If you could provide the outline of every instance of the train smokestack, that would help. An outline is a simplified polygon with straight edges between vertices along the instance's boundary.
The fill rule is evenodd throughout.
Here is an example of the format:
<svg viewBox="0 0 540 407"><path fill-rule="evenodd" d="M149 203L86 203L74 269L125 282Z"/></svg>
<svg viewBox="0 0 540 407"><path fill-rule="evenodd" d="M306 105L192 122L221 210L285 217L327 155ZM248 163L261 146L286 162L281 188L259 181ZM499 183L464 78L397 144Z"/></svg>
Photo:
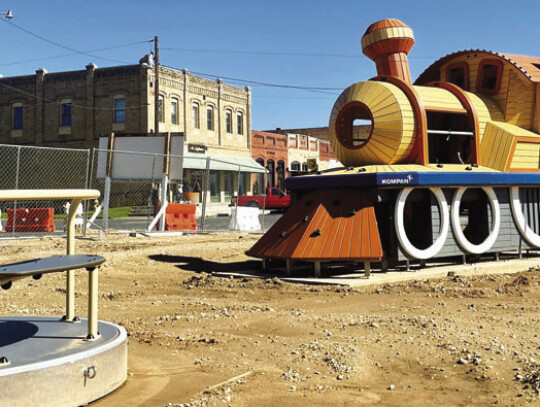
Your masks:
<svg viewBox="0 0 540 407"><path fill-rule="evenodd" d="M370 25L363 36L361 41L363 53L375 62L378 75L388 75L397 77L405 81L410 84L411 80L407 57L408 53L414 44L414 39L412 29L398 19L386 19L374 23Z"/></svg>

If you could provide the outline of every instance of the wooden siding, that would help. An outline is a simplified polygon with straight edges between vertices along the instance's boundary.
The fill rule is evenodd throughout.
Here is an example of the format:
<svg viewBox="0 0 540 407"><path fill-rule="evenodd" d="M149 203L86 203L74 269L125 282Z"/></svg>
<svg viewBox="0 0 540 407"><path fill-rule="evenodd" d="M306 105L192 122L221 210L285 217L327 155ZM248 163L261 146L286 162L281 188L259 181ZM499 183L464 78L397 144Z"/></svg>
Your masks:
<svg viewBox="0 0 540 407"><path fill-rule="evenodd" d="M466 165L460 164L446 164L441 168L437 167L437 164L422 165L418 164L396 164L392 165L373 165L361 167L362 169L362 173L381 173L404 172L466 172ZM305 177L321 176L328 175L334 175L353 174L357 173L358 169L350 170L345 168L338 170L333 170L328 173L306 175ZM478 168L474 168L474 172L494 172L494 169L483 166L478 166Z"/></svg>
<svg viewBox="0 0 540 407"><path fill-rule="evenodd" d="M535 101L535 106L533 124L533 131L540 134L540 84L536 83L535 88L536 86Z"/></svg>
<svg viewBox="0 0 540 407"><path fill-rule="evenodd" d="M261 258L271 258L308 261L373 260L379 260L382 256L382 251L373 204L368 199L366 190L350 189L324 190L309 192L296 202L247 253L250 256Z"/></svg>
<svg viewBox="0 0 540 407"><path fill-rule="evenodd" d="M533 117L534 99L535 97L533 84L526 78L515 70L511 70L510 75L507 99L507 106L505 118L505 121L512 124L529 130L533 128Z"/></svg>
<svg viewBox="0 0 540 407"><path fill-rule="evenodd" d="M487 124L484 136L481 143L482 156L481 165L492 168L499 171L505 171L509 162L509 158L513 142L514 135L500 126L504 123L495 123L491 122Z"/></svg>
<svg viewBox="0 0 540 407"><path fill-rule="evenodd" d="M525 218L528 224L531 228L536 234L540 234L540 188L520 188L519 195L520 193L520 199L522 203L522 211Z"/></svg>
<svg viewBox="0 0 540 407"><path fill-rule="evenodd" d="M414 115L410 104L404 93L395 85L379 82L360 82L346 89L337 100L332 110L329 127L332 146L339 160L346 166L377 164L402 162L407 158L412 148L415 124ZM371 112L373 119L373 129L370 139L362 146L354 149L348 148L341 143L337 135L336 126L341 111L349 102L361 102L366 105Z"/></svg>
<svg viewBox="0 0 540 407"><path fill-rule="evenodd" d="M487 126L481 146L482 152L482 165L501 171L523 171L530 172L539 170L540 150L540 136L524 129L508 123L494 122L490 122Z"/></svg>
<svg viewBox="0 0 540 407"><path fill-rule="evenodd" d="M440 74L443 81L447 81L446 74L446 70L448 66L457 62L466 62L469 66L469 83L471 92L477 93L477 86L479 65L482 60L487 59L498 60L503 63L502 76L500 91L496 94L486 99L494 102L503 114L503 120L529 130L534 130L533 116L535 113L535 87L534 82L529 79L515 65L501 57L492 53L480 51L460 54L440 66ZM501 120L496 117L491 117L495 120ZM536 127L540 127L537 122ZM529 64L537 70L532 64ZM485 96L481 95L483 100Z"/></svg>
<svg viewBox="0 0 540 407"><path fill-rule="evenodd" d="M516 172L526 171L527 172L538 172L540 169L540 136L534 137L516 137L514 144L514 148L511 154L511 161L508 170Z"/></svg>
<svg viewBox="0 0 540 407"><path fill-rule="evenodd" d="M492 98L486 95L477 95L470 92L466 92L475 110L477 115L478 125L479 135L478 133L480 144L482 141L482 139L485 133L487 123L492 120L499 121L504 121L504 117L501 111L498 106Z"/></svg>
<svg viewBox="0 0 540 407"><path fill-rule="evenodd" d="M414 86L414 88L419 95L424 107L426 110L447 112L456 113L461 113L465 114L466 110L456 96L449 91L444 89L433 87Z"/></svg>

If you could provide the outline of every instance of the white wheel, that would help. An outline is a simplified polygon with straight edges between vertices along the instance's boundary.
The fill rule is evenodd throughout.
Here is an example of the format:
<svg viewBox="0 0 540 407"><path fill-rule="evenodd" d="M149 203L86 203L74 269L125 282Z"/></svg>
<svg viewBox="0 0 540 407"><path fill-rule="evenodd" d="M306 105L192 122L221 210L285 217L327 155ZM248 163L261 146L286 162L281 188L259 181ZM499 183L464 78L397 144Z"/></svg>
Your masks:
<svg viewBox="0 0 540 407"><path fill-rule="evenodd" d="M403 249L410 257L423 260L431 258L437 255L442 248L446 240L449 229L449 214L447 201L441 188L437 187L429 188L436 198L438 202L441 223L439 235L433 244L429 247L425 249L419 249L412 245L407 236L405 231L403 214L407 196L413 191L412 187L402 189L398 196L395 208L395 226L398 239Z"/></svg>
<svg viewBox="0 0 540 407"><path fill-rule="evenodd" d="M519 187L515 186L510 188L511 197L510 197L512 213L514 218L514 222L518 229L523 239L531 246L536 248L540 247L540 236L534 232L534 231L528 224L523 214L521 206L521 202L519 194Z"/></svg>
<svg viewBox="0 0 540 407"><path fill-rule="evenodd" d="M498 199L492 187L482 187L482 189L488 197L492 215L492 222L489 235L481 244L472 244L465 236L461 228L460 215L459 211L462 197L468 187L461 187L456 190L452 201L451 216L452 227L456 240L462 249L471 254L479 254L484 253L492 247L498 237L501 221L500 208Z"/></svg>

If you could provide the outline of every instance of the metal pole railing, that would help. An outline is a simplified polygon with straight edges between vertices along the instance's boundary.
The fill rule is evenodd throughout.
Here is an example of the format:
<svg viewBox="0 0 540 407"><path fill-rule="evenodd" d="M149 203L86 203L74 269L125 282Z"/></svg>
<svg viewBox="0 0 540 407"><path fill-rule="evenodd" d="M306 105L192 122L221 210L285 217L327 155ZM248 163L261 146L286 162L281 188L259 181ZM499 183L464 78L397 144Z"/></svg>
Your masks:
<svg viewBox="0 0 540 407"><path fill-rule="evenodd" d="M206 163L205 176L203 184L204 184L203 193L203 203L201 217L201 232L204 233L205 229L205 222L206 212L207 200L208 190L210 186L210 162L211 158L207 157L206 159Z"/></svg>

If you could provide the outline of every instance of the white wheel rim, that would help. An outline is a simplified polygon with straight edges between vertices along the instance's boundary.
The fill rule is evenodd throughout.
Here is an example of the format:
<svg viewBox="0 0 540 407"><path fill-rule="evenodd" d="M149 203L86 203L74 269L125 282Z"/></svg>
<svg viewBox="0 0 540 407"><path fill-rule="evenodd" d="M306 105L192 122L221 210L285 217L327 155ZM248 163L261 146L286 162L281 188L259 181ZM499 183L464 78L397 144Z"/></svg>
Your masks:
<svg viewBox="0 0 540 407"><path fill-rule="evenodd" d="M441 225L439 235L433 244L429 247L425 249L419 249L413 246L407 237L404 225L404 219L403 214L407 196L413 191L413 187L402 189L398 196L395 208L395 223L396 233L401 246L408 256L417 259L428 259L437 255L442 248L446 240L449 229L449 220L448 205L442 189L438 187L430 188L429 189L437 199L441 221Z"/></svg>
<svg viewBox="0 0 540 407"><path fill-rule="evenodd" d="M519 194L519 187L515 186L510 188L511 197L511 207L515 225L516 225L522 237L530 246L535 247L540 247L540 236L534 232L532 228L528 224L523 214L521 206L521 202Z"/></svg>
<svg viewBox="0 0 540 407"><path fill-rule="evenodd" d="M482 189L488 197L492 215L492 220L490 229L490 233L486 239L481 243L476 245L470 242L465 236L461 228L461 224L459 215L459 211L461 203L461 199L468 187L461 187L456 190L452 201L451 216L452 227L456 240L462 249L471 254L479 254L484 253L491 248L497 239L499 233L501 220L500 209L498 199L494 190L490 187L482 187Z"/></svg>

